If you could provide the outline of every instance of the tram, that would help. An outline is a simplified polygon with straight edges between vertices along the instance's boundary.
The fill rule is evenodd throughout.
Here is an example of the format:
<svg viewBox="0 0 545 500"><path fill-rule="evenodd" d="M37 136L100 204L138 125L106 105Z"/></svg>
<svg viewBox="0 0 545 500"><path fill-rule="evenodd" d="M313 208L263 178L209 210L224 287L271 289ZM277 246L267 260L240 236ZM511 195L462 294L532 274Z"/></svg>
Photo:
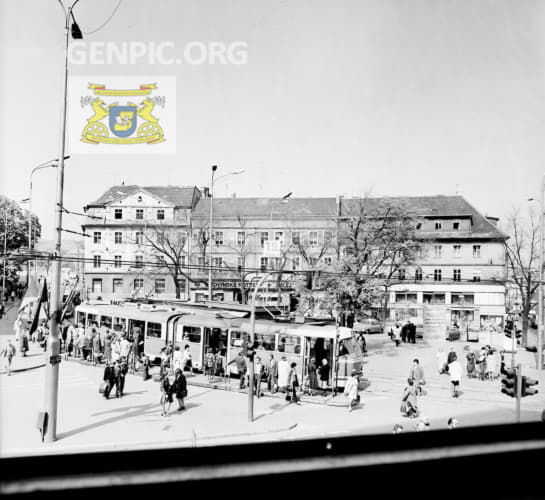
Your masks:
<svg viewBox="0 0 545 500"><path fill-rule="evenodd" d="M170 343L183 349L189 344L194 369L202 371L206 351L210 348L224 357L228 375L237 374L234 359L243 349L243 338L250 333L250 312L225 309L205 309L192 305L160 306L143 305L132 303L117 304L81 304L76 307L76 321L86 328L106 326L114 331L128 333L130 337L135 327L139 327L144 336L144 352L155 362L159 362L161 349ZM263 364L268 366L272 355L277 361L284 357L290 363L295 362L302 381L309 362L314 357L317 367L326 359L330 367L330 386L342 386L353 370L362 371L363 355L353 332L344 330L341 335L335 325L321 322L299 324L275 321L271 319L255 319L256 357L260 358Z"/></svg>

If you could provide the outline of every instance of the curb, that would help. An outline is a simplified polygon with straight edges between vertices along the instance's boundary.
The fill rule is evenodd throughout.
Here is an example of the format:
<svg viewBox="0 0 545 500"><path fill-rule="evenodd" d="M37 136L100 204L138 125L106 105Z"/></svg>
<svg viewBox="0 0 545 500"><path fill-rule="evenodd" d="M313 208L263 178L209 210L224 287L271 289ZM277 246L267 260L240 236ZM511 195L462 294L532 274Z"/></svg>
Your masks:
<svg viewBox="0 0 545 500"><path fill-rule="evenodd" d="M27 456L31 454L48 455L66 453L97 453L107 451L119 451L145 449L173 448L184 447L181 443L190 443L192 447L197 447L197 441L211 441L216 440L252 436L265 435L290 431L296 428L298 424L295 423L288 426L267 430L260 431L213 435L199 437L193 430L193 437L164 442L150 441L138 443L139 442L125 442L109 444L104 444L87 446L79 444L74 444L62 445L62 443L56 448L54 443L51 448L27 448L14 450L10 452L3 452L0 458Z"/></svg>

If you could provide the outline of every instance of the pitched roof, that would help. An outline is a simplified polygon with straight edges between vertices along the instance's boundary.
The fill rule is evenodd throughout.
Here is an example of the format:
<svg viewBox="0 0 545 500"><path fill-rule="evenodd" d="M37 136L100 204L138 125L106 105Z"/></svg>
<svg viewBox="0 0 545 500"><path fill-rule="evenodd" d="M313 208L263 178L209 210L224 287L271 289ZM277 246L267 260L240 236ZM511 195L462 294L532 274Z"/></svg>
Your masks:
<svg viewBox="0 0 545 500"><path fill-rule="evenodd" d="M401 207L416 217L436 218L471 218L472 222L471 232L458 231L454 232L419 232L419 236L432 239L469 237L476 238L508 239L508 237L461 196L439 196L395 197L366 198L371 208L382 202L388 201ZM214 198L213 212L215 217L233 217L240 216L256 218L313 217L331 217L337 214L337 199L332 198L291 198L284 200L277 198ZM354 215L359 211L360 198L342 198L341 207L341 215L347 216ZM193 217L204 218L209 216L210 204L210 198L202 198L194 209Z"/></svg>
<svg viewBox="0 0 545 500"><path fill-rule="evenodd" d="M172 186L154 186L122 185L120 186L112 186L102 195L95 201L88 204L90 206L103 205L117 199L128 196L131 193L143 190L177 207L181 207L192 208L196 200L195 193L198 188L195 186L184 187Z"/></svg>
<svg viewBox="0 0 545 500"><path fill-rule="evenodd" d="M299 217L331 217L335 215L336 207L336 202L335 198L289 198L285 200L278 198L213 198L213 211L214 217L235 217L239 216L259 218L260 217L270 218L272 213L273 218L290 216ZM210 204L210 198L202 198L198 203L192 215L198 218L209 216Z"/></svg>

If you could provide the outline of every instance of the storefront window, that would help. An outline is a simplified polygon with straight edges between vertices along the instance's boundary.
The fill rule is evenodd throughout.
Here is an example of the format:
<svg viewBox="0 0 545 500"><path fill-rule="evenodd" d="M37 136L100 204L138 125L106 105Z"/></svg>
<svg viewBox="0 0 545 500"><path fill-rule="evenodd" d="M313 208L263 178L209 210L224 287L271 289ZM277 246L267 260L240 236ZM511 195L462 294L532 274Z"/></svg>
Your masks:
<svg viewBox="0 0 545 500"><path fill-rule="evenodd" d="M278 352L283 352L289 354L300 354L301 350L301 338L298 336L280 336L278 346Z"/></svg>

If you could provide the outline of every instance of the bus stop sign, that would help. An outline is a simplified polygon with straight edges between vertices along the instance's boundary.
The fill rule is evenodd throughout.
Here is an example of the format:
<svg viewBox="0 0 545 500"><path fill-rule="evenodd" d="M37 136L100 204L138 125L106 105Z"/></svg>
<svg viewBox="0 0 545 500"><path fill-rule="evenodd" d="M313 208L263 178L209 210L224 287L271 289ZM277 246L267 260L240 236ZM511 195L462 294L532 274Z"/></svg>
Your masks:
<svg viewBox="0 0 545 500"><path fill-rule="evenodd" d="M50 364L55 365L53 364L57 364L61 362L61 355L57 355L55 356L51 356L50 359Z"/></svg>

